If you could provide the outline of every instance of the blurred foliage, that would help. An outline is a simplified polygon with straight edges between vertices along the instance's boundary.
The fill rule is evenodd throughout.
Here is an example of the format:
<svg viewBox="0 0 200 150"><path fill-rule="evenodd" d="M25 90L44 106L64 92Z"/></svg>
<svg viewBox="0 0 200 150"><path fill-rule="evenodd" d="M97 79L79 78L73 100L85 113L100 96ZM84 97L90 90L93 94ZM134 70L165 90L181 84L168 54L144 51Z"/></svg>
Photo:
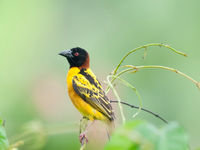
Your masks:
<svg viewBox="0 0 200 150"><path fill-rule="evenodd" d="M21 134L18 134L15 138L14 136L15 140L19 140L23 141L24 144L20 147L20 150L28 150L26 149L33 150L38 150L43 148L46 143L47 139L47 132L44 126L41 122L37 121L31 121L33 122L29 122L24 125L23 126L21 130Z"/></svg>
<svg viewBox="0 0 200 150"><path fill-rule="evenodd" d="M7 138L6 133L4 126L4 121L0 119L0 150L7 150L7 149L9 145L9 143Z"/></svg>
<svg viewBox="0 0 200 150"><path fill-rule="evenodd" d="M109 141L105 147L105 150L188 150L188 137L185 132L183 128L175 122L170 123L160 129L157 129L156 127L149 123L142 121L137 120L137 121L126 122L124 125L116 130L115 131L112 136L110 142Z"/></svg>

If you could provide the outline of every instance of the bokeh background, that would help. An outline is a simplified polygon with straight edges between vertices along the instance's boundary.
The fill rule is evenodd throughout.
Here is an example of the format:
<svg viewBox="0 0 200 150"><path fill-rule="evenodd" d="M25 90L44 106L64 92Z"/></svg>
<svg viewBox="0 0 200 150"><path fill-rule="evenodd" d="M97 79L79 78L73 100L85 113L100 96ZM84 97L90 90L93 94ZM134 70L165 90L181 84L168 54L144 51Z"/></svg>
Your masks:
<svg viewBox="0 0 200 150"><path fill-rule="evenodd" d="M81 116L71 103L67 95L67 89L65 79L67 71L69 67L66 60L58 55L61 50L79 46L88 50L91 58L91 67L102 83L106 80L106 77L118 63L124 54L130 50L139 46L149 43L164 43L169 45L188 54L187 58L175 54L164 48L156 47L149 48L146 60L142 59L143 52L138 52L130 57L124 64L142 65L146 64L155 65L164 65L176 68L186 73L195 79L200 81L200 52L199 48L200 38L200 0L187 1L179 0L150 0L146 1L136 0L117 1L111 0L107 1L75 0L33 0L18 0L12 1L4 0L0 0L0 114L1 118L6 119L6 128L9 140L22 133L21 129L25 124L35 120L41 123L47 133L47 138L40 148L43 150L53 150L78 149L80 145L78 141L78 124ZM192 82L174 73L162 70L143 70L135 74L124 76L124 78L132 83L138 90L142 96L143 102L143 106L161 115L169 121L178 121L185 129L188 133L191 147L193 148L200 147L200 117L200 92ZM96 123L88 133L92 139L88 146L88 149L101 149L106 141L106 135L101 123ZM118 90L123 100L138 105L137 99L134 93L119 84ZM158 126L163 126L162 122L148 114L142 113L135 118L146 120ZM125 113L127 120L132 120L131 116L135 111L126 107ZM26 149L28 145L24 145L21 149ZM119 122L121 117L118 114ZM117 113L117 107L115 107Z"/></svg>

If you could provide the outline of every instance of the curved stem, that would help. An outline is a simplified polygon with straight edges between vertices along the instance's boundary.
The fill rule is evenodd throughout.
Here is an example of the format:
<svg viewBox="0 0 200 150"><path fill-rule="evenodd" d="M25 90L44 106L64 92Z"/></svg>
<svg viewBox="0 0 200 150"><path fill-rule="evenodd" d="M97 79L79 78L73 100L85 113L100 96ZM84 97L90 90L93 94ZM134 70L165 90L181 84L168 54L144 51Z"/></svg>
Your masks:
<svg viewBox="0 0 200 150"><path fill-rule="evenodd" d="M145 66L138 66L126 65L123 67L128 67L133 69L134 70L138 71L139 69L152 68L158 68L168 70L176 73L179 74L184 77L190 80L191 81L200 89L200 82L197 81L192 78L184 73L176 69L164 66L153 65Z"/></svg>
<svg viewBox="0 0 200 150"><path fill-rule="evenodd" d="M125 59L131 54L139 50L144 48L145 49L148 47L157 46L164 47L169 49L178 54L185 56L186 56L188 55L184 53L177 50L173 48L168 45L167 45L160 43L152 43L150 44L144 45L136 48L130 51L122 58L120 62L115 69L113 74L114 76L117 72L119 68Z"/></svg>
<svg viewBox="0 0 200 150"><path fill-rule="evenodd" d="M122 71L116 75L112 77L111 84L112 82L112 85L115 80L116 79L123 74L129 71L132 71L132 68L128 68L130 69L126 69ZM110 86L108 85L105 91L106 94L109 92Z"/></svg>

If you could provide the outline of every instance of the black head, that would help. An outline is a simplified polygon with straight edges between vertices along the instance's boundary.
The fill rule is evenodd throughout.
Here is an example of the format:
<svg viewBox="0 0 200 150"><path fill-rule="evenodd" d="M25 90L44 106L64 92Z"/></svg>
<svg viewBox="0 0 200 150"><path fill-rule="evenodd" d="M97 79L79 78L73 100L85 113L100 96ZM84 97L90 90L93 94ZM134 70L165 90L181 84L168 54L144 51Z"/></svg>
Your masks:
<svg viewBox="0 0 200 150"><path fill-rule="evenodd" d="M59 55L66 57L70 65L70 69L72 67L80 67L84 65L89 65L89 56L86 50L83 49L79 47L75 47L77 48L71 48L73 49L63 51L60 53L59 54Z"/></svg>

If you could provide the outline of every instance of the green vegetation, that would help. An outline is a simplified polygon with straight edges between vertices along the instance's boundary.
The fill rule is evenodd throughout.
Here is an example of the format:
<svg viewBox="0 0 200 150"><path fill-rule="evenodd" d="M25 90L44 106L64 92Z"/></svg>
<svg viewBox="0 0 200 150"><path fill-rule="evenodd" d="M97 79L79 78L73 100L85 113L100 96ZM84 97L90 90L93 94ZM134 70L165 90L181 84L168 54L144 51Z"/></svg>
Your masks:
<svg viewBox="0 0 200 150"><path fill-rule="evenodd" d="M168 45L156 43L152 43L150 44L144 45L134 49L128 52L121 60L113 72L111 72L112 75L107 76L108 86L106 89L106 93L108 93L110 89L111 88L119 103L118 103L122 118L123 123L125 123L125 118L122 106L120 102L121 102L121 100L118 94L113 85L115 80L117 79L119 80L125 85L129 88L133 90L136 94L138 98L139 102L139 107L138 112L137 112L132 116L135 117L140 113L142 106L142 102L141 97L137 89L126 80L121 79L120 76L121 76L126 73L135 73L139 71L141 69L149 69L147 68L154 69L162 69L171 71L176 73L190 80L191 81L200 89L200 83L184 73L183 73L176 69L164 66L155 65L141 66L126 65L122 66L122 68L127 67L130 69L123 69L121 72L117 73L120 68L122 64L128 57L129 56L139 50L145 49L144 50L144 57L142 58L145 58L147 54L147 48L154 46L158 46L167 48L175 53L183 56L187 56L186 54L175 49ZM112 78L110 82L110 77Z"/></svg>
<svg viewBox="0 0 200 150"><path fill-rule="evenodd" d="M7 149L9 145L9 143L7 138L6 133L4 126L4 121L0 119L0 150L7 150Z"/></svg>
<svg viewBox="0 0 200 150"><path fill-rule="evenodd" d="M125 123L125 118L122 107L121 100L118 94L113 85L115 80L118 79L129 88L133 89L137 96L139 100L140 105L138 111L132 116L135 117L141 112L142 106L142 102L141 97L138 92L136 88L127 81L120 78L119 77L125 73L129 72L134 73L138 72L141 69L151 68L155 69L155 68L168 70L176 73L183 76L191 81L200 89L200 83L189 76L183 73L178 70L164 66L155 65L145 66L141 66L123 65L130 69L124 69L118 73L117 72L123 62L131 54L138 50L145 49L144 54L145 58L147 54L147 48L153 46L162 46L167 48L171 50L180 55L187 56L187 55L167 45L161 44L148 44L143 46L142 46L130 51L122 58L120 62L114 70L112 76L108 75L108 86L106 92L111 88L119 103L118 103L124 125L120 128L116 129L110 141L105 148L105 150L187 150L189 149L188 144L189 144L187 136L185 132L182 127L181 127L176 123L172 123L168 124L164 127L162 129L158 129L154 126L146 122L138 121L134 121ZM109 77L113 77L110 82Z"/></svg>
<svg viewBox="0 0 200 150"><path fill-rule="evenodd" d="M153 125L149 123L142 121L137 121L139 120L135 121L128 122L121 127L120 127L116 130L112 136L111 141L107 143L106 147L105 145L105 150L188 150L188 137L183 128L175 122L170 123L159 129Z"/></svg>

